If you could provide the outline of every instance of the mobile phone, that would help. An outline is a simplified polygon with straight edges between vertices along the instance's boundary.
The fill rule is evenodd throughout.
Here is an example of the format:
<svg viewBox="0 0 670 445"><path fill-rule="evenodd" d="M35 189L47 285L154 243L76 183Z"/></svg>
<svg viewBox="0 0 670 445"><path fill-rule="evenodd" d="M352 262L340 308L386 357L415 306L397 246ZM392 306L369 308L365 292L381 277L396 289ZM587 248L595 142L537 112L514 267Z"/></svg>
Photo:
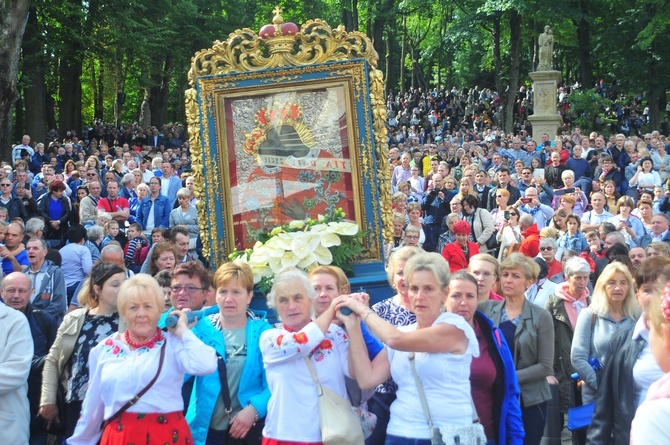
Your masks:
<svg viewBox="0 0 670 445"><path fill-rule="evenodd" d="M525 204L531 203L532 202L532 198L521 198L521 202Z"/></svg>
<svg viewBox="0 0 670 445"><path fill-rule="evenodd" d="M505 212L504 210L504 216L505 220L509 220L510 218L510 211L506 210Z"/></svg>
<svg viewBox="0 0 670 445"><path fill-rule="evenodd" d="M564 193L569 194L569 193L573 193L575 192L575 188L567 188L569 189L565 189Z"/></svg>

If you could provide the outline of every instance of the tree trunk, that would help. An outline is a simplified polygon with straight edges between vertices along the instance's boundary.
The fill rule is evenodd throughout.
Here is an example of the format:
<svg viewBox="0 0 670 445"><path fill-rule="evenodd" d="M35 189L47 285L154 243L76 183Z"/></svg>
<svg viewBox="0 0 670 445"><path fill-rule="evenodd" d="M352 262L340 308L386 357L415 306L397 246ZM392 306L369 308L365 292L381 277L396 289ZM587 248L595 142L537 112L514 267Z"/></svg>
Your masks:
<svg viewBox="0 0 670 445"><path fill-rule="evenodd" d="M21 45L27 22L30 0L6 0L0 3L0 42L0 155L2 159L11 159L11 151L13 144L13 117L15 104L19 96L17 84Z"/></svg>
<svg viewBox="0 0 670 445"><path fill-rule="evenodd" d="M504 95L506 102L504 107L503 126L505 133L509 134L513 132L514 124L514 109L517 93L519 89L520 75L520 60L521 38L521 15L516 11L510 11L510 66L509 75L510 75L508 92Z"/></svg>
<svg viewBox="0 0 670 445"><path fill-rule="evenodd" d="M588 9L586 0L581 0L579 6L582 16L577 25L577 32L580 60L579 71L580 79L583 89L589 89L593 87L593 82L590 41L590 22L591 18Z"/></svg>
<svg viewBox="0 0 670 445"><path fill-rule="evenodd" d="M167 120L167 111L170 76L173 60L170 52L165 57L164 61L158 71L154 72L151 77L154 85L150 89L149 103L151 111L151 119L152 125L160 129Z"/></svg>
<svg viewBox="0 0 670 445"><path fill-rule="evenodd" d="M501 45L501 18L499 14L494 17L492 38L493 42L493 58L495 71L494 76L496 90L502 95L504 91L502 76L502 68Z"/></svg>
<svg viewBox="0 0 670 445"><path fill-rule="evenodd" d="M59 109L59 131L62 136L69 130L78 130L82 128L81 85L82 66L77 57L68 57L60 60L60 75L59 90L60 94Z"/></svg>
<svg viewBox="0 0 670 445"><path fill-rule="evenodd" d="M404 15L402 17L402 28L401 51L399 64L400 68L399 80L400 88L400 92L403 93L405 92L405 68L406 46L406 19Z"/></svg>
<svg viewBox="0 0 670 445"><path fill-rule="evenodd" d="M28 25L25 32L22 48L22 67L30 67L30 69L24 68L22 80L24 87L25 125L25 133L31 136L35 141L44 141L47 131L47 121L46 100L47 94L45 82L45 76L44 43L37 18L36 9L31 7L28 19ZM22 131L23 128L16 128Z"/></svg>
<svg viewBox="0 0 670 445"><path fill-rule="evenodd" d="M104 80L105 72L104 63L100 63L99 66L96 91L97 89L97 95L96 100L94 106L94 117L103 120L104 118Z"/></svg>

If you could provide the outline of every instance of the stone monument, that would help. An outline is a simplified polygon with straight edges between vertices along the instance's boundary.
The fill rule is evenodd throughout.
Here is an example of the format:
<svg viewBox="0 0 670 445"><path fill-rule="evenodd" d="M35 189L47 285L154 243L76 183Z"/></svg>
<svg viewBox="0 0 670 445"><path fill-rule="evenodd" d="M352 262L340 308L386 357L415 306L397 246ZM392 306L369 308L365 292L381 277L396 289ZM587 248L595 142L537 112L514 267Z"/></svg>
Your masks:
<svg viewBox="0 0 670 445"><path fill-rule="evenodd" d="M534 139L539 140L543 133L548 134L551 141L557 134L558 127L563 125L563 118L558 114L557 107L557 87L562 78L561 73L553 69L553 53L554 37L551 28L547 25L538 40L539 46L537 70L528 74L533 81L534 103L534 114L528 117L533 126L533 135Z"/></svg>

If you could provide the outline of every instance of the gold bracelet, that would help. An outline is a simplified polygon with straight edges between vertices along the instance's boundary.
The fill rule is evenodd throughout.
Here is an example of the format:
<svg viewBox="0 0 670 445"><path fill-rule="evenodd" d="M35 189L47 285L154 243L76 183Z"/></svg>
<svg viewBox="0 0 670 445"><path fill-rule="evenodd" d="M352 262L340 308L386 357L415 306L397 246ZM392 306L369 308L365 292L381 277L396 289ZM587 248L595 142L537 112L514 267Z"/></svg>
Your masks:
<svg viewBox="0 0 670 445"><path fill-rule="evenodd" d="M361 319L364 323L369 315L376 313L373 310L369 309L363 316Z"/></svg>

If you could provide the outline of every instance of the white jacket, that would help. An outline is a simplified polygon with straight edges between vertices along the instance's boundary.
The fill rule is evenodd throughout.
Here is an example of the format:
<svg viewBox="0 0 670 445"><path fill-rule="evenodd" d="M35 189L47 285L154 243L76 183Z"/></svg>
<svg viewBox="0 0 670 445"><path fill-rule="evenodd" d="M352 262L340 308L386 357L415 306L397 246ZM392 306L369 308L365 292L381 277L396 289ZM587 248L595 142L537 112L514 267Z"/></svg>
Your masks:
<svg viewBox="0 0 670 445"><path fill-rule="evenodd" d="M29 441L29 429L30 419L29 404L27 396L28 385L27 381L33 356L33 343L30 328L26 317L20 312L0 303L0 442L10 444L27 445Z"/></svg>

